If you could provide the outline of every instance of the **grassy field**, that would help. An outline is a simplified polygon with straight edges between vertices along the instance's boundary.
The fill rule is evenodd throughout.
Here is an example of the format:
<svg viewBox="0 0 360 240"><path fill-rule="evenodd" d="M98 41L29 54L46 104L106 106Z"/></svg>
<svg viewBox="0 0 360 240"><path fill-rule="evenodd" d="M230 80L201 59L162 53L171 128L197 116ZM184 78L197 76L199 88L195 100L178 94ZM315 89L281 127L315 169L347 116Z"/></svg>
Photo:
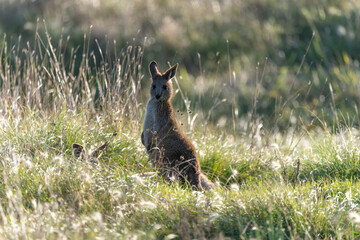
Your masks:
<svg viewBox="0 0 360 240"><path fill-rule="evenodd" d="M46 117L25 110L23 118L2 118L1 123L1 175L0 179L1 217L0 233L3 238L12 239L99 239L132 239L136 238L159 239L227 238L242 239L254 238L261 239L356 239L360 237L360 186L359 181L360 155L358 130L344 129L335 134L320 130L299 139L295 136L297 144L291 144L290 136L276 136L270 146L250 147L248 138L236 139L232 136L210 132L197 131L190 137L200 154L203 171L219 186L215 191L203 193L165 183L159 180L142 179L137 174L152 170L139 139L139 122L122 119L115 113L112 119L121 119L117 124L108 122L108 114L90 117L85 112L74 113L64 110L58 114ZM72 142L83 143L90 151L111 137L115 130L118 134L100 158L98 165L75 159L71 153Z"/></svg>
<svg viewBox="0 0 360 240"><path fill-rule="evenodd" d="M0 47L0 239L360 239L360 156L359 103L360 97L359 44L359 4L355 1L277 1L267 0L245 1L211 1L207 6L192 0L191 7L180 1L120 1L106 0L101 4L97 1L4 1L0 3L0 31L4 32ZM140 138L146 103L149 96L148 62L155 59L163 70L171 63L180 62L179 70L173 82L175 93L173 101L178 122L197 150L203 171L217 186L216 190L203 193L155 178L140 177L142 173L153 171ZM108 140L110 145L99 155L98 163L74 157L72 147L74 143L83 145L88 155Z"/></svg>
<svg viewBox="0 0 360 240"><path fill-rule="evenodd" d="M189 101L189 105L199 115L213 124L232 125L232 119L236 118L235 131L242 131L245 127L239 122L247 115L251 118L260 118L265 128L269 129L274 128L282 130L292 127L302 128L304 122L308 123L319 117L331 125L337 124L333 113L346 115L337 119L344 124L359 125L359 119L355 117L360 99L359 69L360 39L360 2L331 0L322 1L302 0L246 0L242 1L230 0L191 1L190 3L170 0L120 0L45 0L24 1L2 0L0 4L0 34L6 33L6 40L10 49L15 45L25 48L30 44L33 50L38 50L35 31L45 40L47 31L60 61L67 67L75 62L75 70L71 75L76 75L78 67L82 64L82 54L87 54L88 64L100 66L102 61L112 64L129 45L141 46L143 62L140 72L147 75L147 64L154 59L158 61L161 69L165 69L168 65L178 63L181 79L180 83ZM186 110L183 100L177 96L174 100L181 110ZM145 102L147 90L143 92L141 102ZM143 81L141 85L146 86L147 81Z"/></svg>
<svg viewBox="0 0 360 240"><path fill-rule="evenodd" d="M43 39L37 37L39 55L33 53L32 46L19 50L12 48L9 55L6 40L2 46L0 72L2 83L1 93L0 146L1 173L0 178L0 235L6 239L206 239L250 239L356 239L360 237L360 147L359 130L349 125L343 125L334 117L338 125L332 128L319 118L317 124L303 123L303 129L290 128L281 133L273 130L263 130L259 121L253 119L243 120L250 129L235 133L231 127L226 130L206 122L202 117L196 118L196 112L177 112L178 119L199 153L203 170L219 187L214 191L202 193L174 184L170 185L158 179L146 179L138 175L152 170L140 140L140 135L145 103L140 86L144 78L139 69L147 66L142 61L142 50L131 45L121 53L118 60L110 67L104 62L98 67L90 67L88 58L83 58L77 69L72 68L71 61L67 66L61 55L51 43L50 38ZM98 164L76 159L72 153L72 143L83 144L89 153L108 140L110 144L100 157ZM186 106L187 98L180 95L181 86L174 81L178 96Z"/></svg>

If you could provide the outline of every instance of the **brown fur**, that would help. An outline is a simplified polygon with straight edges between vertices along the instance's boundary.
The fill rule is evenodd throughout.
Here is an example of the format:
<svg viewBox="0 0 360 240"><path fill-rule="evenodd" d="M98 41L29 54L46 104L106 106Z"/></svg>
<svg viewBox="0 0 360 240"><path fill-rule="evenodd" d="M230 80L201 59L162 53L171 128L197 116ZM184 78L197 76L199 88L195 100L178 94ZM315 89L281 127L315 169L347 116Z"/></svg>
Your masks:
<svg viewBox="0 0 360 240"><path fill-rule="evenodd" d="M107 141L103 144L90 154L89 154L83 146L77 143L73 143L72 147L73 149L73 154L75 158L87 161L89 161L92 163L98 163L98 159L101 155L105 151L109 144L109 141ZM112 136L112 138L118 135L116 134L118 133L113 133Z"/></svg>
<svg viewBox="0 0 360 240"><path fill-rule="evenodd" d="M194 189L203 190L202 184L205 189L211 189L214 185L206 176L202 174L199 161L194 147L178 127L175 117L173 107L171 103L172 93L172 87L170 79L175 75L177 64L170 68L163 74L159 73L156 62L152 62L149 67L152 77L151 98L149 101L142 134L142 141L147 150L151 161L155 168L161 172L166 178L170 178L174 177L180 179L181 183L189 183Z"/></svg>
<svg viewBox="0 0 360 240"><path fill-rule="evenodd" d="M157 147L156 152L155 166L158 168L166 167L163 170L169 169L180 177L181 182L185 183L186 181L192 186L198 189L201 189L200 176L200 164L197 157L196 152L193 146L180 130L178 127L175 119L170 101L159 104L157 114L158 116L164 114L162 117L168 118L165 125L157 132L156 137L158 141L153 144L153 147Z"/></svg>

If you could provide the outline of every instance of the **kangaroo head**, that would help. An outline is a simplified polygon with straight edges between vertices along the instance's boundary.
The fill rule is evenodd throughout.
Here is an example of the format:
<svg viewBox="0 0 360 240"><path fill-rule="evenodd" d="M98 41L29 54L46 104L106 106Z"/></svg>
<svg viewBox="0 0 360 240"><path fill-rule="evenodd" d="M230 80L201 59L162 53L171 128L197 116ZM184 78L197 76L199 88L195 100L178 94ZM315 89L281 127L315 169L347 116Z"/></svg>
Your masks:
<svg viewBox="0 0 360 240"><path fill-rule="evenodd" d="M151 96L151 97L156 99L158 101L165 101L169 100L172 96L172 85L170 79L172 79L175 75L178 64L176 64L171 67L163 73L160 73L158 69L157 63L153 61L153 62L150 63L149 68L151 75L152 79L151 92L150 90Z"/></svg>

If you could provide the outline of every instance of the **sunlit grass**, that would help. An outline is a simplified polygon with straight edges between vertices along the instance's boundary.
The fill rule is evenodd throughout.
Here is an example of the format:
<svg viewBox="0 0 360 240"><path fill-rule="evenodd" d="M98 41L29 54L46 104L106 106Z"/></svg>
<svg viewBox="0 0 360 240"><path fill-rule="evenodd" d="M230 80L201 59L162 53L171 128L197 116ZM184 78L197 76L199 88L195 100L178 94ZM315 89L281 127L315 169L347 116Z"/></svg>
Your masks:
<svg viewBox="0 0 360 240"><path fill-rule="evenodd" d="M161 180L142 178L135 174L151 170L138 136L140 130L135 127L118 129L118 135L112 139L107 149L99 159L99 165L76 159L71 154L71 143L80 142L90 149L110 138L114 126L105 124L105 118L93 118L83 122L86 112L80 112L74 116L65 112L55 116L46 118L29 113L19 122L5 120L0 136L4 140L0 146L1 160L1 217L0 232L7 238L19 237L56 239L63 238L90 238L94 237L119 238L147 237L152 238L176 237L183 238L218 238L222 236L234 238L282 239L297 238L358 238L360 233L359 219L360 187L358 179L360 165L357 132L348 131L339 134L344 142L336 142L337 135L318 135L312 138L305 137L304 144L311 143L307 148L300 144L290 156L281 158L281 154L288 155L286 144L278 146L276 155L272 146L252 150L246 140L234 141L227 137L218 138L210 131L205 145L202 138L195 138L203 169L219 187L214 191L202 193L175 184L169 185ZM293 162L300 160L299 178L295 180L296 167ZM286 166L287 176L283 175ZM196 135L202 135L200 130Z"/></svg>
<svg viewBox="0 0 360 240"><path fill-rule="evenodd" d="M130 46L122 50L118 60L111 62L102 61L99 66L89 64L89 58L99 62L92 53L84 54L79 64L62 59L64 48L53 46L50 37L43 39L36 35L38 50L32 51L31 45L22 51L17 52L7 46L7 41L2 46L0 72L1 84L0 95L0 236L6 239L97 239L132 239L136 238L159 239L221 239L225 237L239 239L335 239L344 238L355 239L360 237L360 170L360 142L358 129L342 125L334 114L336 126L331 130L318 116L319 127L303 122L302 128L291 126L284 132L265 129L257 118L232 118L244 131L237 132L236 128L228 127L225 132L221 127L204 121L203 117L196 118L196 110L177 113L177 118L184 123L183 129L196 148L200 158L202 170L218 186L214 191L198 192L175 183L170 184L159 178L142 177L141 173L153 171L140 140L141 124L144 114L144 102L140 93L143 76L140 71L143 66L141 48ZM106 141L110 144L100 155L97 163L73 157L72 148L74 142L83 145L88 155ZM185 95L178 96L180 102L189 103ZM180 92L180 85L175 88Z"/></svg>

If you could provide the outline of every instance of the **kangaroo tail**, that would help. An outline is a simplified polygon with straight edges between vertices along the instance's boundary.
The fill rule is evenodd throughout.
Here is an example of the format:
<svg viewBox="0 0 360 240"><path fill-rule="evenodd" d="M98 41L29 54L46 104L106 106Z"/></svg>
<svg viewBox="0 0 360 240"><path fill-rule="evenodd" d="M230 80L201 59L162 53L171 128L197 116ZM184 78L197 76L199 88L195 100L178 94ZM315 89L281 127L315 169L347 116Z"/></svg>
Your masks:
<svg viewBox="0 0 360 240"><path fill-rule="evenodd" d="M207 175L204 175L201 171L200 175L200 179L202 188L206 191L208 190L212 190L215 189L215 184L209 180L206 176Z"/></svg>

